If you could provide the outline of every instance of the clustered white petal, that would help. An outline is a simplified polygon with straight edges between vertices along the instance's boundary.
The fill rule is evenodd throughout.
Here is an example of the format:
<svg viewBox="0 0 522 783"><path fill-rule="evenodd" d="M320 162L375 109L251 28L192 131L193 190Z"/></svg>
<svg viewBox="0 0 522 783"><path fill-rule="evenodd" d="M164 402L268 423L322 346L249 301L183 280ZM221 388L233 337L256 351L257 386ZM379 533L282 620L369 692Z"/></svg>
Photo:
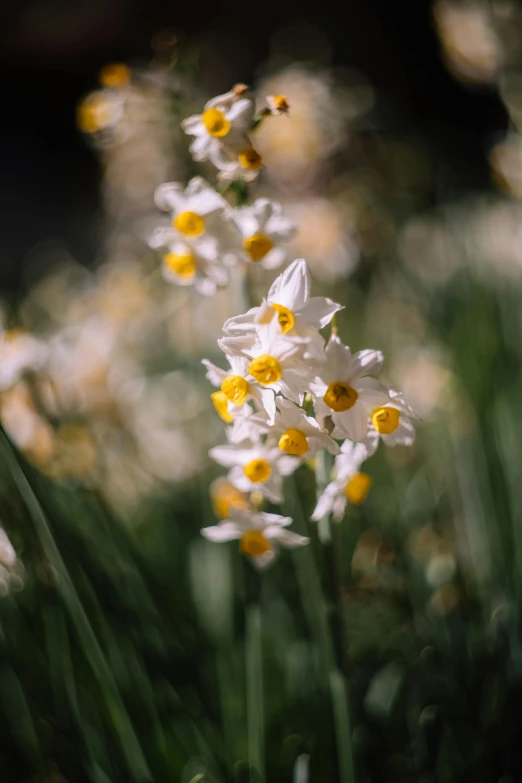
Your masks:
<svg viewBox="0 0 522 783"><path fill-rule="evenodd" d="M211 448L210 457L228 470L228 476L212 484L211 495L221 523L201 531L208 540L219 542L239 540L241 552L262 568L272 563L279 547L292 548L306 544L309 539L287 530L292 519L261 511L262 502L277 504L284 500L284 479L323 449L335 457L330 481L319 498L311 519L317 521L329 513L337 521L343 517L347 503L359 504L365 500L373 480L360 467L378 448L379 438L388 446L411 445L415 435L412 420L418 418L401 394L374 378L383 364L382 352L368 349L352 353L332 327L327 345L321 332L343 307L327 298L311 296L311 277L305 259L293 261L274 282L260 305L226 321L218 346L225 355L226 369L203 359L207 377L216 390L211 395L216 410L227 425L227 444ZM213 294L217 287L227 284L231 268L241 263L255 263L267 269L279 268L286 260L285 244L290 240L296 228L282 213L281 205L262 197L245 206L246 184L254 179L264 165L261 158L248 137L266 116L284 114L290 109L284 95L268 96L266 107L255 118L255 102L246 85L238 84L231 91L207 101L201 114L191 116L182 123L183 131L194 138L189 149L197 162L210 161L218 171L218 179L232 183L238 200L235 208L202 177L194 177L185 188L181 183L165 183L156 190L155 204L169 216L149 236L149 246L162 251L164 278L181 285L193 285L200 293Z"/></svg>
<svg viewBox="0 0 522 783"><path fill-rule="evenodd" d="M383 356L378 350L364 350L354 353L343 344L334 328L326 345L320 332L342 307L326 298L312 297L310 276L306 261L298 258L274 281L263 304L225 322L218 345L225 355L229 369L222 369L203 359L209 381L220 390L212 395L217 410L226 423L228 444L211 449L210 456L219 464L229 469L228 482L241 493L253 493L273 503L282 503L284 490L284 479L323 448L335 456L331 480L318 500L311 520L318 520L329 513L338 521L343 517L347 503L359 504L366 498L373 479L361 470L362 463L375 452L380 438L388 445L412 445L414 437L412 419L419 418L401 395L372 376L382 368ZM288 547L301 545L306 539L285 536L284 540L267 534L266 516L251 508L234 509L231 505L230 518L202 532L208 539L221 541L240 538L240 549L262 567L273 561L275 542ZM285 519L276 530L290 522Z"/></svg>

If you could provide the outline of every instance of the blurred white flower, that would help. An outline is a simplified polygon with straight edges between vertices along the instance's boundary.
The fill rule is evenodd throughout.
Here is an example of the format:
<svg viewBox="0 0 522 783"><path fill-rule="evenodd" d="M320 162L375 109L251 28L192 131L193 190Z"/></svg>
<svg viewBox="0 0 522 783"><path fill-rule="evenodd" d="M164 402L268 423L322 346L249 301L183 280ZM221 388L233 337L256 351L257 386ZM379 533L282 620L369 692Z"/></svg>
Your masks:
<svg viewBox="0 0 522 783"><path fill-rule="evenodd" d="M242 238L242 247L241 258L246 261L258 263L266 269L273 269L281 266L288 252L281 246L289 242L295 232L295 226L293 222L282 214L282 209L281 205L266 198L259 198L250 205L234 209L230 214L238 228Z"/></svg>
<svg viewBox="0 0 522 783"><path fill-rule="evenodd" d="M222 169L223 157L223 150L233 150L237 152L250 146L246 138L252 124L255 108L253 97L248 92L248 88L244 85L236 85L230 92L215 97L207 102L201 115L193 115L185 119L182 123L182 127L185 133L195 137L190 147L191 153L195 160L200 162L210 160L218 169Z"/></svg>
<svg viewBox="0 0 522 783"><path fill-rule="evenodd" d="M239 539L241 552L252 559L257 568L264 568L272 563L279 547L288 548L296 548L307 544L309 539L286 529L292 522L291 518L269 513L252 511L231 507L229 517L215 526L203 528L201 532L209 540L215 542L226 542Z"/></svg>
<svg viewBox="0 0 522 783"><path fill-rule="evenodd" d="M359 504L364 501L371 487L372 479L369 475L360 471L360 467L367 457L367 453L364 444L345 441L341 448L341 453L336 458L332 474L334 478L326 487L318 499L311 519L316 522L331 512L335 521L340 521L344 515L347 503Z"/></svg>
<svg viewBox="0 0 522 783"><path fill-rule="evenodd" d="M280 450L278 446L268 446L259 442L245 441L241 443L216 446L209 451L210 457L220 464L231 469L228 475L229 481L238 489L243 492L257 491L273 503L279 503L283 501L282 488L282 479L295 471L300 464L300 460L295 457L287 455Z"/></svg>

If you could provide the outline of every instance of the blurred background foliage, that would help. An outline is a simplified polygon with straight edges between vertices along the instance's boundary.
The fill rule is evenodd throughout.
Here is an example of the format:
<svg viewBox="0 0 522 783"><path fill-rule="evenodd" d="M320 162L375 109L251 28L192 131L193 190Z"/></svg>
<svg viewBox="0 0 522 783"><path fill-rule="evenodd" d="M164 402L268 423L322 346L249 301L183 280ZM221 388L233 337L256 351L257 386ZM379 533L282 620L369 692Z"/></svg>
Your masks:
<svg viewBox="0 0 522 783"><path fill-rule="evenodd" d="M516 2L348 3L346 26L328 4L266 3L253 11L236 5L180 7L111 3L29 3L3 10L6 123L1 131L3 332L0 347L0 417L4 430L0 468L1 521L19 557L12 565L0 546L0 773L5 782L249 781L245 691L245 606L260 591L262 612L266 779L299 783L338 779L334 727L314 583L323 583L338 661L348 680L357 782L506 781L521 780L522 638L521 634L522 514L519 449L522 439L521 310L522 267L521 14ZM316 292L347 305L337 321L341 335L355 350L366 344L386 353L385 379L400 389L423 417L414 448L379 451L367 466L375 481L370 496L335 528L335 548L326 554L317 544L283 556L260 580L232 546L213 546L198 531L215 518L207 489L218 473L205 454L222 436L199 359L218 357L215 342L225 318L241 309L240 280L209 300L166 284L144 239L159 219L151 197L158 183L205 173L190 161L178 121L238 80L250 81L258 94L285 93L291 105L290 115L260 128L257 141L268 167L255 192L279 199L298 225L290 256L309 260ZM287 486L283 512L293 516L296 530L316 536L308 520L316 497L313 472L304 466ZM250 286L259 301L272 277L257 267ZM120 59L127 64L113 83L101 66Z"/></svg>

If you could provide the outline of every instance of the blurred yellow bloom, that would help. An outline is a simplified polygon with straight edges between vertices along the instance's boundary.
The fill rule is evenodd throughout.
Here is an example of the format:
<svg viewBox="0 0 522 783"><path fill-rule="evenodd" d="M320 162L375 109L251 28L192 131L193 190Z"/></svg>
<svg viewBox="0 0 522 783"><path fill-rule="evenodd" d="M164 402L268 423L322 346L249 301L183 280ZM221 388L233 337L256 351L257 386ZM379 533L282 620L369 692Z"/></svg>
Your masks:
<svg viewBox="0 0 522 783"><path fill-rule="evenodd" d="M99 73L99 81L103 86L113 88L120 88L125 86L130 82L131 76L131 71L124 63L111 63L104 66Z"/></svg>
<svg viewBox="0 0 522 783"><path fill-rule="evenodd" d="M241 492L235 487L230 482L227 478L221 477L212 482L210 486L210 494L212 505L214 512L218 518L223 519L228 518L231 506L243 509L248 509L250 505L248 497L245 493Z"/></svg>

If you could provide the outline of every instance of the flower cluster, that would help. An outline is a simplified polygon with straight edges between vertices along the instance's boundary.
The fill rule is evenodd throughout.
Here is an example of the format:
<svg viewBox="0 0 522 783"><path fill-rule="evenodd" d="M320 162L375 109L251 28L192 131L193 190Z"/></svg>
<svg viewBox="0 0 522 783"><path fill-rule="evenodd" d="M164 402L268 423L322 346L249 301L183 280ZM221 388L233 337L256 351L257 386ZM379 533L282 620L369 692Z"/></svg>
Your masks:
<svg viewBox="0 0 522 783"><path fill-rule="evenodd" d="M256 178L263 164L261 156L253 147L248 135L255 126L255 102L246 84L236 84L229 92L215 97L207 102L201 114L191 116L183 121L182 126L185 133L194 137L190 150L194 160L199 162L210 161L218 170L218 178L227 181L244 181L249 182Z"/></svg>
<svg viewBox="0 0 522 783"><path fill-rule="evenodd" d="M380 438L388 445L410 445L415 437L411 420L417 416L399 393L372 377L382 367L383 357L379 351L365 350L353 353L343 344L334 327L326 347L319 331L329 324L342 306L324 297L312 297L309 268L303 259L297 259L275 280L262 304L223 324L224 336L217 341L228 362L228 369L222 369L203 359L209 381L218 389L211 395L217 411L227 424L227 444L210 449L210 457L229 470L224 519L217 527L205 528L202 534L214 541L241 540L240 549L262 568L272 560L277 546L292 547L306 543L307 539L286 530L289 519L256 511L256 498L279 504L283 499L283 479L323 448L336 457L331 481L319 499L312 518L316 520L331 512L340 520L347 502L361 503L369 491L372 479L360 470L362 463L375 452Z"/></svg>
<svg viewBox="0 0 522 783"><path fill-rule="evenodd" d="M194 285L199 293L210 295L219 287L228 284L230 268L241 263L256 263L267 269L278 268L286 258L284 246L291 238L295 230L294 224L283 215L279 204L266 198L258 198L251 206L231 207L225 198L200 177L194 177L185 188L181 183L165 183L156 190L155 199L158 207L169 213L169 222L155 228L149 240L150 246L163 252L163 276L171 282L181 285Z"/></svg>

